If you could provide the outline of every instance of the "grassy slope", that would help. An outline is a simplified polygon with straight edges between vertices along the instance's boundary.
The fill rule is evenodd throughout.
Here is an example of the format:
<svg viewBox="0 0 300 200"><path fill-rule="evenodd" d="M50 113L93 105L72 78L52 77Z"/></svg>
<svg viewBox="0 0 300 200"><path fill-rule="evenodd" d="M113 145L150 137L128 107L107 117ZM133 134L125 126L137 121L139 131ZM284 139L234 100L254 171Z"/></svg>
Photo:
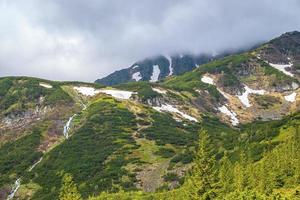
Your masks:
<svg viewBox="0 0 300 200"><path fill-rule="evenodd" d="M284 196L288 199L293 199L296 191L299 187L299 183L295 182L295 176L291 176L291 169L289 163L282 163L282 160L285 155L284 152L289 152L286 149L293 145L290 140L293 134L295 134L296 128L300 129L300 113L297 113L282 120L269 122L260 122L249 124L243 127L237 138L232 138L231 142L227 141L228 146L227 147L231 161L238 164L240 162L238 156L242 152L249 156L247 159L247 170L254 168L255 170L257 168L256 174L247 174L250 176L257 176L255 178L258 183L265 177L271 177L277 174L279 177L273 182L271 187L275 185L274 193ZM112 199L144 199L182 199L189 189L185 185L180 188L170 191L165 191L153 193L133 192L128 192L120 191L114 194L104 193L97 197L91 198L91 200ZM231 199L240 197L244 195L243 199L253 199L252 195L256 195L256 199L264 199L270 195L264 196L264 194L255 193L255 191L259 191L259 185L250 185L253 183L249 183L249 188L250 192L241 193L241 194L229 191L225 194L220 191L220 195L218 199ZM267 174L259 174L259 172L261 165L267 165L268 170ZM217 158L218 158L218 151L214 151ZM213 145L217 144L213 138ZM218 168L221 168L222 164L220 162ZM234 144L235 149L230 148ZM254 146L256 145L263 145L262 147ZM235 151L239 152L237 155ZM262 151L258 150L262 148ZM225 131L222 135L224 136Z"/></svg>
<svg viewBox="0 0 300 200"><path fill-rule="evenodd" d="M38 104L39 100L41 96L45 97L44 101L44 105L65 104L72 102L71 97L60 88L60 83L41 79L24 77L6 77L4 78L0 78L0 104L1 114L7 114L13 112L17 112L24 111L30 108L35 108L36 104ZM40 83L44 83L48 84L52 86L52 88L46 88L39 85Z"/></svg>

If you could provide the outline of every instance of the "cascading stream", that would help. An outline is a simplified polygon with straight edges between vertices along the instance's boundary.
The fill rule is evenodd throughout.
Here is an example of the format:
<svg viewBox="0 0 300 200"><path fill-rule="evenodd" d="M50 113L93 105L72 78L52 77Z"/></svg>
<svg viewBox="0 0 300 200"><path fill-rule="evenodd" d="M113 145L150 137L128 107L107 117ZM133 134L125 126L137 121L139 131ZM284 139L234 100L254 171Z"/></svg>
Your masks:
<svg viewBox="0 0 300 200"><path fill-rule="evenodd" d="M68 139L69 135L68 133L69 133L71 123L73 119L77 114L73 114L75 115L71 116L64 127L64 129L63 133L66 139Z"/></svg>
<svg viewBox="0 0 300 200"><path fill-rule="evenodd" d="M43 157L42 157L30 167L28 171L30 172L31 171L42 161Z"/></svg>
<svg viewBox="0 0 300 200"><path fill-rule="evenodd" d="M21 184L21 180L19 177L15 182L10 194L8 195L7 200L10 200L14 198L15 194L18 190Z"/></svg>
<svg viewBox="0 0 300 200"><path fill-rule="evenodd" d="M9 200L13 199L21 184L21 178L18 178L15 182L10 193L7 198L7 200ZM73 118L78 114L74 114L74 115L70 117L66 124L65 124L63 133L66 139L70 138L69 137L69 133L68 135L70 128ZM28 171L30 172L31 171L42 161L43 157L42 157L30 167ZM82 105L84 111L87 107L83 102Z"/></svg>

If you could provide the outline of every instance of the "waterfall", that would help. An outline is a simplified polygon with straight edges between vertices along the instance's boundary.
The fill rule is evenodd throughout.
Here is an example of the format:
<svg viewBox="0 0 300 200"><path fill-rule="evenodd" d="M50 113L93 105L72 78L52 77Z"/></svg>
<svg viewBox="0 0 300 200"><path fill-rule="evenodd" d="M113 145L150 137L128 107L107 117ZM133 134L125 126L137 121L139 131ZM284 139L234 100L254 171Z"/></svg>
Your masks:
<svg viewBox="0 0 300 200"><path fill-rule="evenodd" d="M38 161L33 164L29 169L29 172L33 170L36 166L38 164L42 161L43 157L41 157Z"/></svg>
<svg viewBox="0 0 300 200"><path fill-rule="evenodd" d="M18 190L21 184L21 180L19 177L15 182L10 194L8 195L7 200L9 200L13 199L15 194Z"/></svg>
<svg viewBox="0 0 300 200"><path fill-rule="evenodd" d="M66 139L68 139L69 135L68 134L70 127L71 123L73 119L77 114L73 114L75 115L71 116L64 127L64 129L63 133Z"/></svg>

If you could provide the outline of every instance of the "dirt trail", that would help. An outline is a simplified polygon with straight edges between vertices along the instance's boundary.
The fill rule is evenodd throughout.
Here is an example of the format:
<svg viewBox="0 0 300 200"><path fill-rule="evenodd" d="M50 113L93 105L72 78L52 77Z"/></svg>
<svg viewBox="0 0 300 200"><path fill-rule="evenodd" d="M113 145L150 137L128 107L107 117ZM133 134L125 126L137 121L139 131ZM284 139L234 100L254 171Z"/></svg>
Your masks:
<svg viewBox="0 0 300 200"><path fill-rule="evenodd" d="M147 167L142 171L137 174L137 179L140 180L140 184L139 186L143 191L148 192L155 192L156 189L159 188L159 187L163 181L163 180L162 176L167 169L169 165L169 160L166 161L161 163L157 163L149 166Z"/></svg>
<svg viewBox="0 0 300 200"><path fill-rule="evenodd" d="M136 177L139 182L137 183L137 187L141 189L146 192L154 192L160 186L163 181L163 180L162 176L167 169L169 165L169 160L164 160L166 161L160 162L152 163L144 165L141 171L137 173ZM138 129L132 135L133 139L137 142L135 143L142 145L145 140L148 140L144 138L140 138L140 132L145 129L151 127L152 125L151 121L147 115L147 121L151 122L150 123L149 125L144 125L137 123L137 125ZM142 118L137 115L136 116L137 121L144 120L146 118Z"/></svg>

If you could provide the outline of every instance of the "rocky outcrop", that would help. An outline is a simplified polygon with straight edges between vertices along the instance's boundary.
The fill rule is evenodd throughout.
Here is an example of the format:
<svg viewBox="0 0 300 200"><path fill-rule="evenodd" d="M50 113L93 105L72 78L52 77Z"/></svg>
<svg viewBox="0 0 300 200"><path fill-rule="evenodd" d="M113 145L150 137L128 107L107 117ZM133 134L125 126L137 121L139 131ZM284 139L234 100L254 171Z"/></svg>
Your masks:
<svg viewBox="0 0 300 200"><path fill-rule="evenodd" d="M42 107L36 106L36 108L34 109L30 109L25 111L13 112L8 114L4 117L1 120L1 121L0 125L1 129L13 129L23 127L28 125L35 121L41 120L43 118L47 115L47 113L51 111L51 108L48 106Z"/></svg>

